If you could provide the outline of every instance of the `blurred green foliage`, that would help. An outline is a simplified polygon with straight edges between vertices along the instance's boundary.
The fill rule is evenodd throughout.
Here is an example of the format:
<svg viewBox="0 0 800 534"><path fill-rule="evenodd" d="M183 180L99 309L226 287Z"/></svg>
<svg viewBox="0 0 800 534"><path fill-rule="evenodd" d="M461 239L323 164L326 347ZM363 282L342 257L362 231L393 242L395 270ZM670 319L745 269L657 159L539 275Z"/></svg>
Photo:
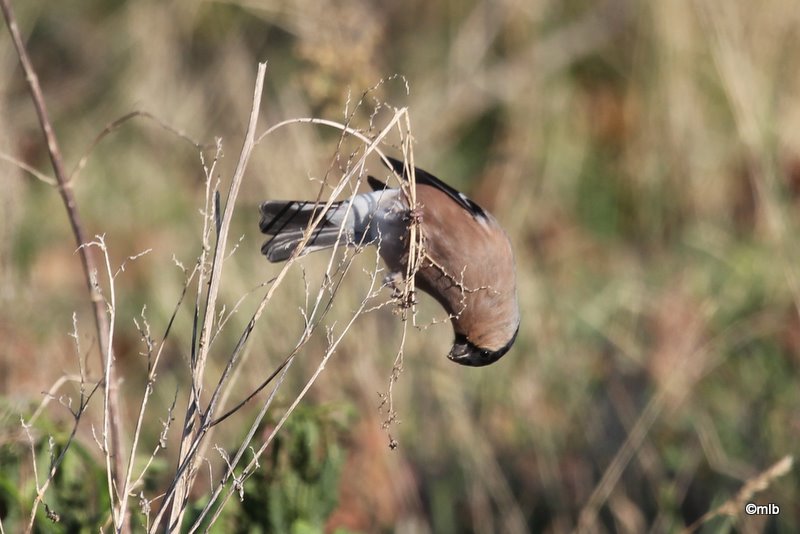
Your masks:
<svg viewBox="0 0 800 534"><path fill-rule="evenodd" d="M268 455L260 461L261 467L244 484L244 500L233 498L213 527L212 532L268 533L308 534L322 532L326 521L338 503L338 488L344 456L342 442L349 410L328 405L321 407L301 407L294 413L276 437ZM94 532L103 529L108 519L108 497L106 486L105 465L81 441L75 441L59 466L37 514L35 532ZM27 475L34 465L28 445L19 428L7 421L3 429L4 435L17 437L19 441L0 445L0 516L6 525L26 525L37 487ZM69 437L62 425L41 418L30 430L32 436L40 436L35 442L36 463L42 484L48 468L60 457ZM201 498L189 503L188 514L192 523L209 500ZM146 518L141 512L133 514L135 529L144 529ZM269 431L277 421L271 421L265 425L264 431ZM163 467L153 469L151 476L163 473ZM336 529L337 534L348 534L347 529Z"/></svg>
<svg viewBox="0 0 800 534"><path fill-rule="evenodd" d="M239 501L235 496L212 528L213 532L280 533L306 534L322 532L326 521L338 502L338 488L344 456L341 443L347 417L346 413L331 406L298 408L276 437L266 456L260 462L260 467L244 484L243 500ZM189 507L189 517L197 517L208 499L201 499ZM269 431L277 421L271 421L265 425L264 431ZM347 534L346 530L340 530L338 534Z"/></svg>
<svg viewBox="0 0 800 534"><path fill-rule="evenodd" d="M34 532L62 533L73 532L97 532L106 521L109 505L104 464L98 460L90 446L80 441L73 441L55 473L44 498L38 509ZM0 516L6 525L23 531L23 525L27 525L37 491L36 483L31 477L34 461L38 471L40 484L44 483L50 469L61 456L69 441L69 429L41 417L28 431L35 444L31 452L28 438L20 422L3 421L2 434L13 438L0 445Z"/></svg>

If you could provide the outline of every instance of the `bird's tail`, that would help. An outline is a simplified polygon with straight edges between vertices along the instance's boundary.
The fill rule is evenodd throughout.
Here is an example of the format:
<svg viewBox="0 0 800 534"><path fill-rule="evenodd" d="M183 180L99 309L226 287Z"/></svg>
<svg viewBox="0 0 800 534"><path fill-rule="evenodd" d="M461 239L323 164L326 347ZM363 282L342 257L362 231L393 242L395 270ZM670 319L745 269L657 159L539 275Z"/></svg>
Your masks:
<svg viewBox="0 0 800 534"><path fill-rule="evenodd" d="M315 220L323 210L324 205L313 201L266 201L261 204L260 209L261 216L260 223L261 232L271 236L260 249L270 262L279 262L287 260L293 253L302 240L310 221ZM334 202L309 238L300 255L334 246L339 241L346 242L352 238L352 221L346 221L344 228L340 230L347 208L346 202Z"/></svg>

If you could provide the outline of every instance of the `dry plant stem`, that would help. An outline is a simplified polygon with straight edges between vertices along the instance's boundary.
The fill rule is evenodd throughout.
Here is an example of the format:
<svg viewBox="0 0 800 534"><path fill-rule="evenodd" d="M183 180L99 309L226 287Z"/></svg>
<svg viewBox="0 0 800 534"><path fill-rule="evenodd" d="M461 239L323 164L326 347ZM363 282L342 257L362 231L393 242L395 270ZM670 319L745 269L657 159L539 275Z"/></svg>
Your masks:
<svg viewBox="0 0 800 534"><path fill-rule="evenodd" d="M103 424L101 448L104 454L106 465L107 486L112 507L111 516L115 531L119 532L126 528L127 506L127 494L124 490L124 485L120 485L118 481L112 477L112 450L109 444L110 427L111 423L110 398L110 388L106 387L104 391L103 406ZM111 262L104 236L96 236L96 240L82 246L82 248L93 246L99 248L102 252L106 274L108 279L108 298L106 303L108 318L108 340L109 346L113 345L113 337L115 329L116 311L116 301L115 280L117 275L125 271L124 261L116 271L112 270ZM113 357L110 353L106 355L104 377L110 376L113 368ZM147 252L129 257L133 261ZM120 450L114 448L114 454L121 455ZM115 505L115 495L119 506Z"/></svg>
<svg viewBox="0 0 800 534"><path fill-rule="evenodd" d="M55 393L65 384L71 382L80 383L85 379L78 375L63 375L57 379L47 392L44 393L44 400L39 405L26 424L31 425L35 422L49 404L55 397Z"/></svg>
<svg viewBox="0 0 800 534"><path fill-rule="evenodd" d="M296 118L285 120L272 126L257 138L256 144L260 143L265 137L286 126L293 124L317 124L329 126L338 129L355 137L367 144L372 144L373 140L366 136L356 129L351 128L344 124L338 122L325 119L313 118ZM398 112L405 112L406 108L402 108ZM382 157L384 156L379 150L375 149Z"/></svg>
<svg viewBox="0 0 800 534"><path fill-rule="evenodd" d="M35 483L36 483L37 494L32 507L28 526L25 532L32 533L39 503L43 502L45 493L70 447L76 435L81 418L87 407L91 399L100 386L102 381L98 381L90 392L85 397L82 393L80 405L77 411L72 413L74 421L73 427L64 447L58 457L52 461L46 481L39 486L33 439L29 432L30 423L23 423L23 427L28 435L32 453Z"/></svg>
<svg viewBox="0 0 800 534"><path fill-rule="evenodd" d="M355 167L360 170L359 175L363 174L366 158L372 151L378 151L377 146L395 125L400 118L407 113L405 108L397 111L395 116L378 136L373 141L367 138L343 125L326 121L333 125L340 128L346 133L356 133L360 139L368 143L368 147ZM334 200L340 193L351 178L354 171L343 177L332 193L328 201L306 231L306 235L297 250L301 250L316 228L321 223ZM281 272L273 281L273 287L269 290L247 328L245 334L249 334L264 308L271 298L274 291L280 284L285 274L291 266L296 256L287 262ZM234 358L231 358L215 391L209 404L209 412L213 414L216 403L216 399L220 392L226 376L230 371ZM338 248L338 243L334 248L330 258L326 273L330 275L333 258ZM247 338L243 335L234 352L234 356L240 350ZM281 125L287 125L296 122L305 122L302 120L297 121L284 121ZM320 293L315 304L314 315L319 305ZM273 126L267 133L275 131ZM339 227L339 233L343 232L343 227ZM265 137L265 132L259 139ZM214 425L220 421L213 421Z"/></svg>
<svg viewBox="0 0 800 534"><path fill-rule="evenodd" d="M77 377L63 377L53 385L43 401L34 413L28 423L21 420L22 426L28 438L31 449L35 483L37 494L32 506L29 521L26 532L32 532L39 504L44 501L44 495L76 435L82 416L95 392L100 388L101 380L96 381L91 391L87 394L85 385L86 381L81 362L81 352L78 334L77 318L73 313L73 332L71 336L75 339L76 352L81 370L81 374ZM59 387L70 379L76 380L80 385L79 389L80 393L79 405L77 410L73 411L70 403L65 403L59 399L62 405L66 406L73 418L73 428L67 441L57 458L52 459L47 479L40 486L36 462L35 445L29 430L35 420L52 398Z"/></svg>
<svg viewBox="0 0 800 534"><path fill-rule="evenodd" d="M311 237L315 229L321 224L336 198L344 189L350 176L344 177L331 193L330 198L321 209L319 214L310 224L294 255L284 265L260 303L250 322L243 333L220 379L209 403L209 409L204 413L200 424L194 433L193 439L184 439L186 447L182 449L181 456L183 460L179 462L175 480L165 494L162 508L154 520L150 532L155 532L171 502L172 509L185 507L185 502L182 506L177 499L179 495L177 485L185 479L202 456L209 437L206 433L210 428L220 393L238 353L243 349L252 329L295 261L299 253ZM373 139L367 138L358 132L338 123L308 119L291 120L282 122L280 126L296 123L319 123L333 126L357 137L369 145L355 167L363 169L367 156L373 152L380 152L377 147L408 111L404 108L396 110L394 116L383 130ZM278 129L276 125L260 136L259 140ZM170 530L179 526L170 521ZM287 367L292 363L289 359ZM234 461L231 466L235 468ZM187 491L189 485L183 491ZM244 448L249 444L245 443Z"/></svg>
<svg viewBox="0 0 800 534"><path fill-rule="evenodd" d="M48 152L58 185L58 190L66 209L71 228L76 241L93 310L101 360L112 357L110 344L108 336L109 326L102 298L92 283L92 277L96 269L92 254L87 248L82 246L86 241L73 191L68 181L60 148L48 115L44 98L37 75L29 58L12 9L9 0L0 0L0 4L29 87L39 122L47 142ZM111 476L119 484L122 474L122 457L120 449L120 437L119 404L117 396L117 385L111 368L111 372L107 374L105 387L109 390L109 412L111 449L109 453L113 459Z"/></svg>
<svg viewBox="0 0 800 534"><path fill-rule="evenodd" d="M216 227L217 212L214 200L217 195L219 180L214 179L216 166L222 153L221 139L217 138L216 143L216 153L210 168L207 166L202 151L200 155L205 175L205 202L203 210L203 228L201 233L202 249L195 268L198 274L197 289L194 311L194 324L192 333L191 364L196 360L197 338L197 324L202 301L203 288L207 286L208 255L211 249L210 240L211 229ZM176 485L183 475L192 455L197 454L195 445L201 437L197 436L193 442L193 448L184 455L185 461L179 464L174 477L167 491L161 496L163 500L162 505L152 524L152 528L148 527L148 532L156 532L163 519L164 514L169 510L169 505L176 489ZM191 388L195 390L194 375L191 375Z"/></svg>
<svg viewBox="0 0 800 534"><path fill-rule="evenodd" d="M136 110L128 113L106 125L86 150L69 176L69 182L72 183L76 180L87 163L91 153L104 138L130 120L139 117L146 118L154 122L163 129L186 141L198 150L202 150L203 146L192 139L184 132L180 131L165 123L149 112L140 110Z"/></svg>
<svg viewBox="0 0 800 534"><path fill-rule="evenodd" d="M320 375L341 341L349 331L356 320L361 316L376 285L377 269L372 276L370 290L341 333L335 340L330 343L320 363L314 373L275 426L266 440L255 453L253 459L247 464L239 478L238 484L242 484L245 479L251 475L258 466L258 461L288 418ZM221 491L227 478L231 476L234 466L230 466L227 472L228 477L221 482L208 504L190 532L196 531L205 515ZM236 490L235 485L231 485L221 503L217 508L211 520L212 525L230 497ZM245 442L237 456L241 458L243 450L247 444Z"/></svg>
<svg viewBox="0 0 800 534"><path fill-rule="evenodd" d="M220 179L214 180L216 166L222 152L221 138L217 138L215 157L210 169L206 165L204 155L200 151L200 156L206 178L205 183L205 202L203 212L202 247L200 256L198 260L199 274L196 290L191 343L190 364L190 376L192 389L196 394L195 376L193 372L197 356L198 345L197 341L199 314L202 307L203 291L208 284L207 279L209 272L209 266L208 256L211 250L210 240L212 228L216 228L218 233L219 208L218 204Z"/></svg>
<svg viewBox="0 0 800 534"><path fill-rule="evenodd" d="M139 414L133 436L123 488L121 493L122 497L121 506L121 515L125 515L127 507L127 497L142 479L154 458L162 446L160 441L152 453L149 460L136 480L132 481L133 468L135 460L147 405L155 384L156 374L165 343L171 331L172 326L185 297L190 284L198 270L197 265L187 277L183 289L152 362L149 362L149 369L147 381L140 405ZM175 402L174 400L166 422L167 429L171 420L171 415Z"/></svg>
<svg viewBox="0 0 800 534"><path fill-rule="evenodd" d="M734 517L741 517L747 503L755 494L763 491L768 488L771 482L789 473L793 465L793 456L787 455L767 469L756 476L748 480L736 495L718 507L706 513L693 523L683 530L683 534L690 534L695 531L708 521L716 517L723 515Z"/></svg>
<svg viewBox="0 0 800 534"><path fill-rule="evenodd" d="M398 446L391 434L391 426L397 422L397 415L394 409L394 387L403 368L404 352L408 326L408 305L411 309L412 325L416 319L415 277L420 268L424 250L422 244L422 237L419 227L419 221L415 219L409 227L409 249L404 284L400 302L403 325L402 340L390 375L387 395L388 403L388 414L384 426L387 433L390 449L394 449ZM409 208L412 212L417 208L416 193L415 165L412 144L413 139L410 134L403 137L403 151L406 168L404 173L408 178L407 184L400 178L400 185L405 195ZM410 117L406 112L406 132L411 132Z"/></svg>
<svg viewBox="0 0 800 534"><path fill-rule="evenodd" d="M228 479L233 476L233 471L251 442L260 423L262 421L271 405L277 392L283 383L284 379L294 360L296 351L293 352L275 371L271 376L269 381L280 373L278 380L275 386L269 394L243 442L233 461L228 463L226 472L220 482L215 488L209 499L209 501L201 512L196 521L188 532L195 532L221 494ZM215 521L218 512L217 510L211 524ZM223 418L228 417L227 413Z"/></svg>
<svg viewBox="0 0 800 534"><path fill-rule="evenodd" d="M278 382L254 421L248 434L232 462L228 462L228 469L206 506L193 526L192 531L197 529L220 495L226 483L233 475L233 471L245 453L272 400L297 352L308 340L315 326L314 319L319 310L325 287L321 287L317 295L311 314L306 317L306 328L296 347L273 375L285 366ZM315 229L323 220L334 199L339 195L354 174L363 175L367 156L374 151L378 151L377 146L407 113L406 109L397 110L394 117L375 139L370 140L359 134L358 137L368 145L364 153L351 171L340 180L318 217L309 225L302 244L296 248L300 251ZM331 344L316 372L287 411L267 441L254 456L246 471L249 475L257 465L258 459L269 444L276 433L320 374L330 356L356 318L362 314L368 300L374 295L373 290L378 270L377 264L372 276L371 290L336 343ZM273 285L263 299L246 330L245 335L249 333L271 297L297 256L297 252L284 266ZM211 520L212 525L225 503L235 489L241 485L240 479L234 478L234 484L222 503L217 509ZM337 244L330 255L326 272L326 280L330 277L334 259L339 245ZM209 405L207 417L213 414L215 403L213 399L218 395L222 384L221 380ZM234 410L224 414L220 419L207 423L213 425L228 416L245 403L240 403ZM337 123L328 124L341 128L344 133L352 133L348 127ZM336 292L334 287L328 303L322 314L326 313ZM282 125L306 121L284 121ZM341 281L351 263L347 263L344 273L340 277ZM272 378L271 376L259 389L265 386ZM224 379L232 362L223 374ZM274 126L267 133L275 131ZM343 225L338 231L343 233ZM239 342L247 341L244 337Z"/></svg>
<svg viewBox="0 0 800 534"><path fill-rule="evenodd" d="M112 475L112 451L109 444L110 410L110 387L104 388L102 445L106 463L106 471L109 496L112 509L113 522L115 530L119 531L122 525L121 520L122 516L118 514L114 503L115 492L120 490L122 486L116 483ZM97 246L102 250L109 282L109 288L110 300L107 305L109 318L108 331L108 343L112 343L116 313L115 285L108 252L103 238L98 236L98 241L88 244ZM112 370L112 356L107 353L104 376L109 377ZM121 502L125 499L124 495L117 494L117 498ZM115 448L113 454L120 454Z"/></svg>
<svg viewBox="0 0 800 534"><path fill-rule="evenodd" d="M254 144L255 132L260 106L267 63L259 63L250 118L244 142L228 194L225 209L218 235L212 265L204 319L201 331L196 360L192 362L192 379L194 386L191 391L183 429L183 437L180 448L179 465L185 462L192 439L197 436L196 417L200 409L200 396L202 392L202 383L209 346L209 341L212 331L220 280L228 233L240 185ZM179 477L168 523L168 530L179 529L183 517L188 490L194 480L197 456Z"/></svg>
<svg viewBox="0 0 800 534"><path fill-rule="evenodd" d="M257 395L277 377L285 368L290 367L300 345L298 345L284 361L274 369L272 373L244 399L227 411L209 423L209 427L213 427L221 423L237 412Z"/></svg>

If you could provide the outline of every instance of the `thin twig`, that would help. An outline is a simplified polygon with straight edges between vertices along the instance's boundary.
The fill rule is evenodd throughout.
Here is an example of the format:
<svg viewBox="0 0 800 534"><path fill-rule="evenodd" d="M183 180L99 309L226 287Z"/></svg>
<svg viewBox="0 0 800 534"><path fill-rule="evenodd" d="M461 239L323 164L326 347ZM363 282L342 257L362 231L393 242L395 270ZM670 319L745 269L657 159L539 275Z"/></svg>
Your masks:
<svg viewBox="0 0 800 534"><path fill-rule="evenodd" d="M195 532L217 501L256 432L273 398L297 352L309 339L319 322L328 312L341 282L352 264L352 256L340 271L337 266L338 282L332 287L323 282L310 312L304 316L305 328L297 345L284 363L285 367L278 382L251 426L250 430L233 460L228 465L228 469L189 532ZM263 300L248 327L248 333L269 299L273 290L279 285L283 275L298 255L318 224L322 222L333 201L350 181L353 176L363 176L367 156L374 151L378 151L377 146L407 112L405 108L397 111L394 117L388 124L367 146L359 159L334 188L320 213L310 224L306 231L305 238L296 248L295 252L276 279L275 283ZM282 417L278 424L266 441L254 455L253 459L245 469L243 474L234 480L241 481L252 474L258 463L258 459L270 444L277 432L319 376L338 345L357 318L363 314L368 303L374 296L377 277L380 270L378 263L379 258L376 254L376 264L371 276L370 289L339 337L335 341L330 338L328 347L317 369ZM339 226L339 236L330 255L323 280L330 280L337 249L340 245L344 224ZM210 519L212 525L232 493L229 491ZM329 294L325 307L321 307L321 301L324 294ZM209 406L209 412L213 412L213 396ZM350 133L348 126L343 126L343 133ZM221 386L221 381L215 392L215 397ZM317 198L317 203L322 204L321 198ZM292 124L291 120L280 124ZM231 488L235 492L238 483ZM336 127L341 126L336 123L332 123Z"/></svg>
<svg viewBox="0 0 800 534"><path fill-rule="evenodd" d="M239 190L250 155L254 145L255 134L267 64L259 62L254 92L253 102L247 132L229 191L217 238L207 297L205 314L198 347L197 359L193 363L192 373L195 387L191 391L184 426L184 433L180 448L179 465L186 459L186 452L195 433L195 417L199 412L202 387L202 378L204 373L215 314L214 312L219 288L229 229ZM185 472L178 482L176 497L172 503L172 508L168 522L168 529L180 528L185 508L185 499L194 477L194 459L192 467Z"/></svg>
<svg viewBox="0 0 800 534"><path fill-rule="evenodd" d="M72 429L68 438L59 456L52 461L47 478L40 486L38 482L38 475L36 471L36 465L35 454L33 454L33 459L34 474L36 481L37 494L32 506L29 522L25 532L31 533L33 529L38 506L44 499L44 495L47 490L77 433L78 427L83 414L88 406L89 402L99 388L102 381L98 381L90 392L85 397L82 397L82 401L77 412L73 414L74 421ZM28 435L29 439L31 438L29 431L31 424L23 421L22 425ZM33 453L33 442L31 442L32 452Z"/></svg>
<svg viewBox="0 0 800 534"><path fill-rule="evenodd" d="M237 411L251 398L273 381L275 376L281 376L267 399L238 452L228 463L226 472L192 529L196 529L213 507L246 450L289 368L297 351L309 341L310 335L330 308L339 283L349 267L349 263L342 269L336 268L337 281L333 282L330 275L333 270L337 250L343 239L337 240L330 257L325 280L309 313L305 315L305 330L293 352L288 356L271 377L264 382L245 400L218 417L214 415L221 399L230 391L229 382L233 369L240 369L239 356L246 353L247 343L256 323L278 287L317 227L323 223L327 212L347 185L351 184L354 194L360 179L364 175L366 158L373 152L381 153L378 147L385 137L408 112L404 108L395 111L395 116L384 129L371 139L357 131L332 121L302 120L285 121L269 129L260 139L283 126L295 123L323 124L341 129L343 133L339 145L346 135L353 135L365 142L365 150L354 166L348 165L348 170L336 186L332 187L327 201L320 199L326 184L322 184L317 202L320 208L310 222L298 247L271 284L230 355L204 412L200 409L199 401L203 386L202 366L217 331L210 327L224 315L214 312L216 295L210 288L205 300L205 314L202 327L196 325L194 333L199 339L197 346L193 341L191 402L184 425L184 431L178 465L174 479L164 495L161 509L150 525L149 532L164 526L165 516L169 515L168 531L181 527L186 503L186 496L197 472L197 463L205 457L204 451L210 442L211 432L219 423ZM226 213L221 219L210 200L216 194L207 190L205 221L215 223L221 239L227 234L226 219L233 204L229 201L226 205ZM212 286L220 271L223 256L218 238L210 269L211 273L208 285ZM199 298L195 310L201 310L201 302ZM351 178L359 176L354 188ZM322 364L311 383L322 370ZM379 270L376 265L373 281ZM356 315L363 314L363 305ZM338 344L331 340L331 348ZM300 400L301 394L289 413ZM322 297L328 295L323 305ZM370 299L375 291L369 291ZM344 230L340 227L340 238Z"/></svg>
<svg viewBox="0 0 800 534"><path fill-rule="evenodd" d="M56 186L58 185L57 181L32 167L24 162L7 154L0 152L0 159L8 162L16 166L22 170L28 173L32 176L45 183L52 186Z"/></svg>
<svg viewBox="0 0 800 534"><path fill-rule="evenodd" d="M120 511L125 510L122 501L128 500L118 492L123 488L113 477L112 456L120 452L109 445L110 415L110 387L104 388L103 411L102 450L106 464L107 487L112 510L112 516L115 530L120 530L122 522L122 516L118 514L115 504L115 493L120 504ZM107 247L103 236L96 236L96 240L80 248L86 248L90 246L96 246L102 251L109 285L109 298L107 306L109 320L108 328L109 344L113 338L116 314L116 296L114 276ZM106 383L113 369L113 357L110 353L105 356L105 365L104 376Z"/></svg>
<svg viewBox="0 0 800 534"><path fill-rule="evenodd" d="M240 485L252 475L258 464L258 460L269 446L279 431L315 382L336 350L339 344L350 330L355 321L362 315L369 297L365 297L359 307L353 314L341 333L336 339L331 341L317 368L300 392L275 426L265 441L255 453L252 460L246 466L238 478ZM196 531L204 517L218 497L228 478L233 475L233 469L236 464L236 458L231 466L229 466L226 476L220 483L203 511L193 526L191 532ZM220 514L230 496L236 491L236 486L232 484L211 519L212 524ZM377 270L372 279L369 295L376 284ZM237 458L241 457L240 453Z"/></svg>
<svg viewBox="0 0 800 534"><path fill-rule="evenodd" d="M109 326L102 298L92 283L92 277L96 269L94 259L91 253L86 247L82 247L86 240L74 193L69 183L61 151L49 117L38 77L29 57L19 30L13 10L8 0L0 0L0 5L25 75L39 122L47 143L48 152L58 185L58 190L66 210L77 246L83 269L85 282L90 296L98 340L101 365L105 367L104 357L111 354L108 336ZM122 456L117 453L120 443L119 404L117 394L116 381L112 373L106 376L105 387L111 390L109 396L109 411L111 438L114 460L112 477L119 482L122 475Z"/></svg>
<svg viewBox="0 0 800 534"><path fill-rule="evenodd" d="M140 405L139 414L133 436L122 494L126 496L136 487L143 477L159 450L166 447L166 433L173 419L172 415L177 399L177 391L171 407L170 407L162 436L138 478L132 482L132 473L144 420L145 412L149 398L152 394L155 382L156 375L165 344L181 306L187 293L188 288L197 271L197 265L187 276L180 296L168 323L158 348L152 360L148 360L148 372L147 381ZM127 499L124 498L122 503L123 515L127 504Z"/></svg>
<svg viewBox="0 0 800 534"><path fill-rule="evenodd" d="M154 122L163 129L184 140L199 150L203 150L203 146L191 138L185 133L165 123L151 113L141 110L137 110L128 113L106 125L85 151L69 176L69 182L72 183L77 180L81 172L87 163L92 152L105 137L132 119L139 117L146 118Z"/></svg>

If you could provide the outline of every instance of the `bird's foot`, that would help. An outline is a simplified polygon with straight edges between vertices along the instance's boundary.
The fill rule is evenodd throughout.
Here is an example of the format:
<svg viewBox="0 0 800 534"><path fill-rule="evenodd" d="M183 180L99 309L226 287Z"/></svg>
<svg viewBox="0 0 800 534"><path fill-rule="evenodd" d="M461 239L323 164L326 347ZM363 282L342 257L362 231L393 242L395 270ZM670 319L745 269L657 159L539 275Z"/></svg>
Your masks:
<svg viewBox="0 0 800 534"><path fill-rule="evenodd" d="M418 225L423 222L423 217L421 208L417 207L416 208L410 209L405 212L403 216L403 221L409 225L409 226L413 224Z"/></svg>
<svg viewBox="0 0 800 534"><path fill-rule="evenodd" d="M386 275L383 280L384 286L392 289L392 293L391 298L399 303L400 307L406 309L416 305L415 292L411 291L407 291L405 279L402 273L398 272L393 272Z"/></svg>
<svg viewBox="0 0 800 534"><path fill-rule="evenodd" d="M402 293L401 284L403 281L403 277L402 273L398 272L392 272L383 277L383 285L392 289L392 297L395 298L399 297Z"/></svg>

